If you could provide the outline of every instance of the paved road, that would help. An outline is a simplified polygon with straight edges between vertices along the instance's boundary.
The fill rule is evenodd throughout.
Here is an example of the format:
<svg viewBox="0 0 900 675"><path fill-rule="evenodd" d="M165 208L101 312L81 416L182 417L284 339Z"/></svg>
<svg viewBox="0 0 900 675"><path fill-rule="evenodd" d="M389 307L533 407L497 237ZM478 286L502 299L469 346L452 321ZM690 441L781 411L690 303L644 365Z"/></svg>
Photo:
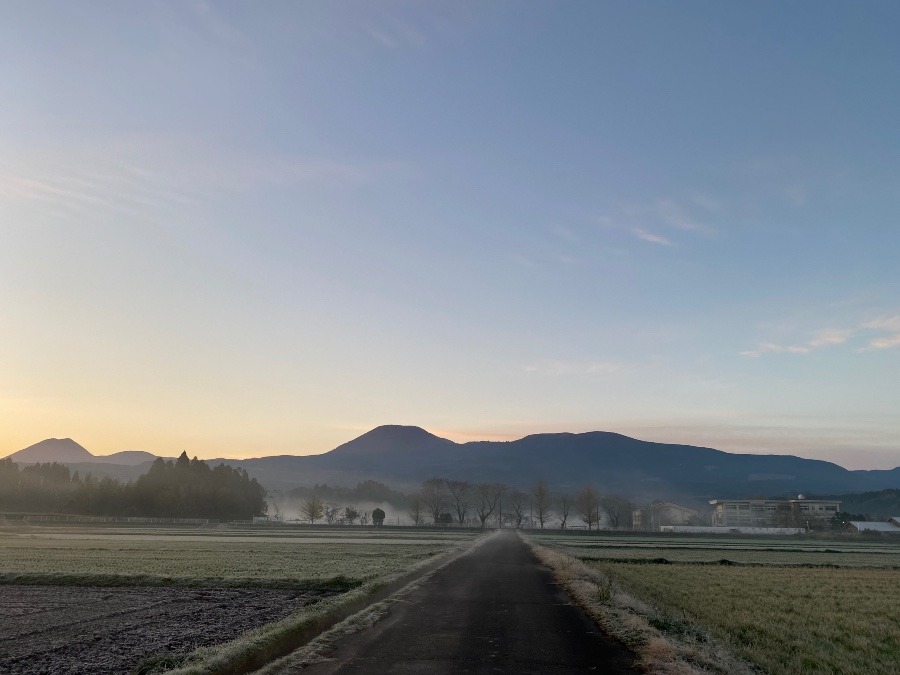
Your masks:
<svg viewBox="0 0 900 675"><path fill-rule="evenodd" d="M581 609L571 604L567 595L514 532L501 532L493 535L473 552L455 560L406 597L406 602L392 604L389 615L372 628L344 640L332 655L334 660L305 667L304 675L442 674L479 673L551 674L560 673L633 673L633 654L617 642L603 635Z"/></svg>

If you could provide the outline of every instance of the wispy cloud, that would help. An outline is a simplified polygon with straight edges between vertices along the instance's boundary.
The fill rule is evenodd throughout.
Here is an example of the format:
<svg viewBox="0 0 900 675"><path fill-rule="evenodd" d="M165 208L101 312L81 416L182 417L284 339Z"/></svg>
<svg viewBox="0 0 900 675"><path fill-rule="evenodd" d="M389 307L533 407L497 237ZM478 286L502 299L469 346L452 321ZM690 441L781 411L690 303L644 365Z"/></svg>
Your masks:
<svg viewBox="0 0 900 675"><path fill-rule="evenodd" d="M765 354L780 354L784 353L797 354L807 354L811 351L809 347L800 345L783 345L775 343L762 343L752 350L748 350L740 352L740 356L753 357L759 357Z"/></svg>
<svg viewBox="0 0 900 675"><path fill-rule="evenodd" d="M889 349L900 346L900 315L883 316L866 323L864 327L870 330L886 332L889 334L879 336L871 339L866 347L860 348L860 352Z"/></svg>
<svg viewBox="0 0 900 675"><path fill-rule="evenodd" d="M211 200L224 193L244 192L261 186L290 187L305 184L338 187L365 183L382 176L406 172L407 166L389 161L342 161L333 159L290 156L274 157L256 157L231 154L219 148L206 147L200 142L182 139L137 138L105 143L103 152L87 146L56 147L41 153L0 143L0 201L31 202L45 212L65 216L77 213L95 212L99 209L128 214L185 206Z"/></svg>
<svg viewBox="0 0 900 675"><path fill-rule="evenodd" d="M863 324L865 328L876 330L884 330L892 332L900 333L900 315L893 316L883 316Z"/></svg>
<svg viewBox="0 0 900 675"><path fill-rule="evenodd" d="M708 194L699 194L676 200L665 198L643 203L622 203L611 213L606 213L596 217L596 224L605 230L615 230L626 231L639 240L661 246L676 248L690 235L714 236L718 230L706 221L721 209L721 203Z"/></svg>
<svg viewBox="0 0 900 675"><path fill-rule="evenodd" d="M399 45L397 40L385 34L384 32L377 28L372 27L367 31L372 38L383 46L389 49L396 49Z"/></svg>
<svg viewBox="0 0 900 675"><path fill-rule="evenodd" d="M677 245L667 238L665 236L649 232L641 228L632 228L632 234L639 239L651 243L658 245L670 247L676 246Z"/></svg>
<svg viewBox="0 0 900 675"><path fill-rule="evenodd" d="M398 15L393 16L379 17L377 21L370 24L366 30L372 39L383 47L393 50L404 48L422 48L429 42L425 29L419 26L413 17L402 17Z"/></svg>
<svg viewBox="0 0 900 675"><path fill-rule="evenodd" d="M853 329L825 329L816 333L812 340L807 343L809 347L817 348L843 344L856 334L857 331Z"/></svg>
<svg viewBox="0 0 900 675"><path fill-rule="evenodd" d="M857 327L841 329L830 328L816 331L809 340L802 343L789 345L772 342L761 343L756 348L739 352L740 356L759 357L766 354L807 354L813 351L848 344L855 338L862 338L866 336L867 341L866 345L855 349L856 352L866 352L894 348L900 346L900 315L889 315L860 323ZM874 331L882 334L873 336Z"/></svg>
<svg viewBox="0 0 900 675"><path fill-rule="evenodd" d="M680 230L706 233L708 234L714 232L714 228L689 215L684 207L671 200L661 200L657 205L657 212L662 221L667 225Z"/></svg>
<svg viewBox="0 0 900 675"><path fill-rule="evenodd" d="M867 351L887 349L894 348L900 346L900 333L898 333L893 335L874 339L870 341L868 347L864 348L863 351Z"/></svg>

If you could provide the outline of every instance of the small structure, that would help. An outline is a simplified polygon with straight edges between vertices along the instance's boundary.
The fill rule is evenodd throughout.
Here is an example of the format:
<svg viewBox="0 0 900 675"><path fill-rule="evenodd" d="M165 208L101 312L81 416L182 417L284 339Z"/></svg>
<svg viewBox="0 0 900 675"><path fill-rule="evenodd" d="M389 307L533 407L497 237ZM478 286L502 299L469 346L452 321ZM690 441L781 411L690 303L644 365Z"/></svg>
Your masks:
<svg viewBox="0 0 900 675"><path fill-rule="evenodd" d="M686 525L691 522L695 522L700 513L695 509L668 501L655 501L645 507L632 511L632 527L636 530L656 530L662 526L681 525Z"/></svg>
<svg viewBox="0 0 900 675"><path fill-rule="evenodd" d="M900 535L900 525L897 524L897 518L892 518L887 522L859 521L850 521L845 526L845 530L851 532L874 532L886 534L895 534Z"/></svg>
<svg viewBox="0 0 900 675"><path fill-rule="evenodd" d="M384 511L380 508L376 508L372 511L371 516L373 525L378 527L383 526L386 515Z"/></svg>

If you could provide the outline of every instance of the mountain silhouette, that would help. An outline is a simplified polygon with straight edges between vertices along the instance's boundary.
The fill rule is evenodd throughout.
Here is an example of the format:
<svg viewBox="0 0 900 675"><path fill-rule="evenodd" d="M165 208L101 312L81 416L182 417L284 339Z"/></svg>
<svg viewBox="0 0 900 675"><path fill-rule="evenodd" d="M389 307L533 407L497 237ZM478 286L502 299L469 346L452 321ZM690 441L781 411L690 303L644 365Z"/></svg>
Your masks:
<svg viewBox="0 0 900 675"><path fill-rule="evenodd" d="M67 463L89 462L94 461L94 456L86 449L70 438L59 439L51 438L39 442L12 454L10 457L13 461L21 463L54 462Z"/></svg>
<svg viewBox="0 0 900 675"><path fill-rule="evenodd" d="M477 441L459 444L436 436L419 427L381 426L322 455L269 457L227 462L241 466L265 484L295 480L309 487L315 483L350 485L368 478L409 489L428 477L437 476L474 481L499 481L524 488L541 478L559 490L573 490L590 481L606 491L658 497L668 496L729 497L824 492L837 493L900 487L900 469L885 471L850 471L834 463L785 455L733 454L710 448L650 442L608 432L534 434L509 442Z"/></svg>
<svg viewBox="0 0 900 675"><path fill-rule="evenodd" d="M122 465L127 466L135 466L154 461L157 456L148 452L136 450L129 450L127 451L121 451L104 456L94 456L93 461L98 463Z"/></svg>
<svg viewBox="0 0 900 675"><path fill-rule="evenodd" d="M765 455L730 453L710 448L643 441L612 432L534 434L509 442L479 441L456 443L414 426L388 425L376 428L326 453L306 456L282 455L241 460L223 459L207 460L212 466L221 462L244 469L271 490L326 483L335 486L350 486L372 478L398 489L411 490L428 478L436 476L477 482L496 481L528 489L537 479L545 480L555 491L574 491L588 482L605 491L627 494L637 498L731 498L798 494L837 494L900 488L900 469L850 471L834 463L785 455ZM120 453L103 458L96 457L70 439L49 439L11 455L18 462L63 461L83 473L89 471L98 476L109 475L127 481L148 470L150 462L134 463L125 460L153 459L149 453ZM67 453L51 454L49 448L67 448Z"/></svg>
<svg viewBox="0 0 900 675"><path fill-rule="evenodd" d="M57 462L70 465L79 464L92 464L97 463L124 466L135 466L154 461L157 457L149 452L139 451L123 451L104 456L96 456L70 438L60 439L50 438L16 452L8 457L16 462L25 464L36 463Z"/></svg>

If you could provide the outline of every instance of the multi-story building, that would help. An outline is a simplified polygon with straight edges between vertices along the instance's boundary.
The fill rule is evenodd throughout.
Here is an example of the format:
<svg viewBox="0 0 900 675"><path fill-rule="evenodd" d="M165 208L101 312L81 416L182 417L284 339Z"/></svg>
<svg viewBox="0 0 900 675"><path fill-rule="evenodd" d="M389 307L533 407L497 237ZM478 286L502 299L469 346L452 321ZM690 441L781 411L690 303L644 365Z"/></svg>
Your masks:
<svg viewBox="0 0 900 675"><path fill-rule="evenodd" d="M745 500L711 500L710 503L713 507L712 525L719 527L762 527L800 525L809 520L823 520L833 517L840 509L841 501L829 500L807 499L802 495L795 499L785 500L751 499Z"/></svg>

